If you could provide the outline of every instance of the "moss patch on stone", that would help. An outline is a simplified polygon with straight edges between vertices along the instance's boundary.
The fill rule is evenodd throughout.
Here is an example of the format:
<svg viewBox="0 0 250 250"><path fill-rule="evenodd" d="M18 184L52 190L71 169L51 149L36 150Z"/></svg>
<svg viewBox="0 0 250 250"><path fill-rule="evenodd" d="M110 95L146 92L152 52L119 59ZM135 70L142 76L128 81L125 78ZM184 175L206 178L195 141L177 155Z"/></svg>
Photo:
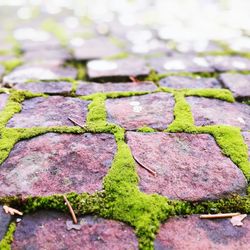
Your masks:
<svg viewBox="0 0 250 250"><path fill-rule="evenodd" d="M11 250L11 246L10 246L13 240L13 235L16 229L16 225L13 221L9 226L8 230L4 237L0 242L0 249L3 250Z"/></svg>

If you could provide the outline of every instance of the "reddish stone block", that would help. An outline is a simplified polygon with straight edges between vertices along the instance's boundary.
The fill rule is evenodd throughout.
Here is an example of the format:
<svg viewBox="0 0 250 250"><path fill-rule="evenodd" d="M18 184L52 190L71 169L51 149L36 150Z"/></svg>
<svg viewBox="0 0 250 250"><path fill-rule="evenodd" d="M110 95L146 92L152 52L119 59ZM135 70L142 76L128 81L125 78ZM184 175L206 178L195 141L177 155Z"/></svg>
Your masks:
<svg viewBox="0 0 250 250"><path fill-rule="evenodd" d="M191 107L195 122L195 125L199 126L212 125L227 125L240 127L243 130L250 130L250 106L246 104L236 103L231 103L224 101L213 99L198 97L187 97L187 100Z"/></svg>
<svg viewBox="0 0 250 250"><path fill-rule="evenodd" d="M137 169L140 179L140 190L147 193L157 193L168 197L172 199L177 199L195 201L203 200L218 199L236 193L241 194L245 194L247 182L243 174L240 170L228 157L224 156L211 135L205 134L169 133L149 133L127 132L126 136L128 144L132 151L132 153L138 164ZM141 166L149 168L157 172L157 176L153 175Z"/></svg>
<svg viewBox="0 0 250 250"><path fill-rule="evenodd" d="M225 73L220 75L220 79L224 86L230 90L233 94L235 98L241 99L245 99L250 98L250 75L238 74L229 73Z"/></svg>
<svg viewBox="0 0 250 250"><path fill-rule="evenodd" d="M124 92L131 91L138 92L153 91L157 89L156 85L152 82L138 82L118 83L94 83L80 82L78 86L76 93L78 95L87 95L100 92L104 93L109 92Z"/></svg>
<svg viewBox="0 0 250 250"><path fill-rule="evenodd" d="M60 250L64 249L71 250L79 250L90 249L95 250L100 249L107 250L114 249L112 250L129 249L138 249L138 243L135 235L133 232L132 228L120 222L112 220L107 220L90 216L78 218L82 226L80 230L72 230L68 231L66 227L66 222L72 218L63 214L49 211L43 212L42 211L31 215L27 215L18 225L14 235L14 240L11 246L13 250L22 249L47 249Z"/></svg>
<svg viewBox="0 0 250 250"><path fill-rule="evenodd" d="M21 66L17 68L9 74L4 77L3 79L3 83L7 86L11 86L16 83L21 83L25 82L29 80L56 80L64 78L76 78L77 74L77 70L75 68L69 67L56 67L38 66L27 65L25 66Z"/></svg>
<svg viewBox="0 0 250 250"><path fill-rule="evenodd" d="M74 124L68 119L69 117L76 120L81 124L85 123L88 110L88 104L91 102L81 100L76 98L56 96L51 96L46 98L42 97L33 98L28 100L25 100L22 105L22 111L14 115L10 120L7 125L7 127L17 127L21 128L38 127L65 126L74 126Z"/></svg>
<svg viewBox="0 0 250 250"><path fill-rule="evenodd" d="M174 76L170 76L160 80L160 85L165 86L163 87L175 88L179 89L180 88L221 88L220 84L217 79L213 78L194 78L190 77Z"/></svg>
<svg viewBox="0 0 250 250"><path fill-rule="evenodd" d="M0 204L0 241L1 241L8 229L8 226L10 222L11 218L11 216L10 215L5 213L5 211L4 211L2 206Z"/></svg>
<svg viewBox="0 0 250 250"><path fill-rule="evenodd" d="M6 94L0 94L0 110L1 112L4 108L6 104L8 99L8 95Z"/></svg>
<svg viewBox="0 0 250 250"><path fill-rule="evenodd" d="M103 80L108 79L115 80L120 81L118 80L124 81L124 79L128 80L130 76L143 77L147 76L150 72L150 68L146 66L146 62L144 60L136 58L125 58L127 59L113 60L93 60L88 62L87 65L87 70L89 78L93 80Z"/></svg>
<svg viewBox="0 0 250 250"><path fill-rule="evenodd" d="M118 124L128 130L134 130L139 128L143 126L147 126L151 127L155 129L164 130L173 120L173 116L174 100L172 94L162 93L156 93L152 94L138 96L127 97L125 98L109 99L106 101L106 105L108 117L109 122Z"/></svg>
<svg viewBox="0 0 250 250"><path fill-rule="evenodd" d="M83 192L93 193L98 190L102 190L102 182L103 178L107 173L112 163L113 158L116 151L116 143L113 135L107 134L92 134L88 133L82 134L63 134L47 133L47 134L23 141L17 143L12 150L9 156L0 167L0 196L16 195L21 194L25 196L31 195L36 196L40 195L45 196L59 193L74 192L82 193Z"/></svg>
<svg viewBox="0 0 250 250"><path fill-rule="evenodd" d="M242 134L245 142L248 147L248 148L249 162L250 160L250 132L243 132Z"/></svg>
<svg viewBox="0 0 250 250"><path fill-rule="evenodd" d="M250 226L250 218L249 216L243 220L243 225L240 227L234 227L231 223L229 219L222 219L210 220L200 219L197 215L193 215L186 218L180 217L172 218L165 222L160 228L159 232L157 236L154 244L155 250L169 249L173 250L190 249L204 249L228 250L226 249L235 250L241 249L244 250L249 250Z"/></svg>
<svg viewBox="0 0 250 250"><path fill-rule="evenodd" d="M32 82L22 83L18 83L13 86L14 89L25 90L27 90L34 93L56 94L62 94L67 95L65 94L70 94L72 88L72 84L70 82L62 81L46 81L42 82Z"/></svg>

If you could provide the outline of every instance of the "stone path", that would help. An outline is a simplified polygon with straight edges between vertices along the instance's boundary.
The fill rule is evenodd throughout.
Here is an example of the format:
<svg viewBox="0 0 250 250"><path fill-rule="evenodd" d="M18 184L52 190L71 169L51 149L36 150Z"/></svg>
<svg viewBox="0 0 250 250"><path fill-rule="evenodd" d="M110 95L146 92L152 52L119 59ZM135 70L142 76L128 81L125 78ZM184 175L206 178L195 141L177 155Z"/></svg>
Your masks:
<svg viewBox="0 0 250 250"><path fill-rule="evenodd" d="M192 17L182 21L187 26L174 27L180 29L177 33L167 25L160 17L169 14L161 12L163 1L159 1L151 6L147 0L142 6L124 1L111 11L101 0L96 4L75 2L70 6L62 6L55 2L48 4L16 6L2 6L0 30L0 249L144 249L219 249L250 249L250 185L250 49L249 26L223 26L216 17L216 25L195 31ZM247 215L242 226L234 226L229 219L200 219L199 214L214 214L236 212ZM147 9L159 15L158 25L151 23L138 13L148 14ZM4 204L24 212L23 216L6 214L3 208ZM74 224L68 207L64 200L66 196L79 222ZM201 31L209 37L191 37ZM96 10L100 4L104 17ZM89 13L79 14L88 7ZM122 9L130 10L127 17Z"/></svg>

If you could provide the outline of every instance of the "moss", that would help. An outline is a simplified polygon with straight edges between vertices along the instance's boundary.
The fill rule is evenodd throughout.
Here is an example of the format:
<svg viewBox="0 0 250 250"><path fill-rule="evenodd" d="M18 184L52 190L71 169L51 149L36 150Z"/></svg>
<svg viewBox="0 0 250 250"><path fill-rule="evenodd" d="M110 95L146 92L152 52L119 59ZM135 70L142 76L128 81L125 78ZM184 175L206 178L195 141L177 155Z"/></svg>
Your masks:
<svg viewBox="0 0 250 250"><path fill-rule="evenodd" d="M153 128L145 126L142 127L137 129L137 132L141 132L146 133L155 132L155 130Z"/></svg>
<svg viewBox="0 0 250 250"><path fill-rule="evenodd" d="M14 58L16 59L13 59L1 62L1 63L5 68L5 74L8 74L9 73L17 67L21 65L22 64L22 60L18 58Z"/></svg>
<svg viewBox="0 0 250 250"><path fill-rule="evenodd" d="M11 250L11 244L13 240L13 235L16 229L16 225L13 221L9 226L8 230L5 236L4 237L0 242L0 249L3 250Z"/></svg>
<svg viewBox="0 0 250 250"><path fill-rule="evenodd" d="M109 60L113 60L124 59L130 56L129 55L129 54L125 52L120 52L122 53L119 53L115 55L107 57L106 57L103 59Z"/></svg>

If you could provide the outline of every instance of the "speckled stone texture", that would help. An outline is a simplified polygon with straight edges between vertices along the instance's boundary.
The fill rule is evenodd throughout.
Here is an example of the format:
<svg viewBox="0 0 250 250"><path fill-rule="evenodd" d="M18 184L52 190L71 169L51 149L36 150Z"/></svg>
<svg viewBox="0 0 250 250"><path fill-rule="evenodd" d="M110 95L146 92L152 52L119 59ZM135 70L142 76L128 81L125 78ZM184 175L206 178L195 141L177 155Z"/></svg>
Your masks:
<svg viewBox="0 0 250 250"><path fill-rule="evenodd" d="M191 107L192 113L194 117L195 125L199 126L210 125L228 125L240 127L243 130L250 130L250 106L246 104L236 103L231 103L224 101L219 100L200 97L186 97L187 100Z"/></svg>
<svg viewBox="0 0 250 250"><path fill-rule="evenodd" d="M132 151L134 157L138 164L137 169L140 179L140 190L147 193L157 193L168 197L172 199L178 199L195 201L221 198L234 193L244 194L246 190L247 184L246 180L243 174L239 169L230 159L223 155L212 136L207 134L167 133L150 133L126 132L127 142ZM157 176L152 175L141 166L147 167L157 172Z"/></svg>
<svg viewBox="0 0 250 250"><path fill-rule="evenodd" d="M156 85L152 82L138 82L118 83L93 83L81 82L78 86L76 93L78 95L87 95L100 92L106 93L104 92L124 92L131 91L138 92L153 91L157 89Z"/></svg>
<svg viewBox="0 0 250 250"><path fill-rule="evenodd" d="M73 51L74 58L77 60L86 60L97 59L101 58L114 56L120 53L121 53L121 51L118 47L113 44L109 38L105 37L96 37L96 38L85 40L78 46L77 45L72 47Z"/></svg>
<svg viewBox="0 0 250 250"><path fill-rule="evenodd" d="M84 192L92 193L102 189L102 181L108 170L111 165L116 150L116 146L114 136L109 134L93 134L87 133L79 135L77 134L63 134L47 133L47 134L36 137L29 140L18 142L13 149L9 156L1 166L0 177L0 196L15 195L21 194L25 196L30 195L49 195L58 193L75 192L79 193Z"/></svg>
<svg viewBox="0 0 250 250"><path fill-rule="evenodd" d="M62 81L49 81L41 82L32 82L22 83L18 83L13 86L14 89L25 90L27 90L34 93L56 94L62 94L67 95L65 94L70 94L72 88L72 84L70 82Z"/></svg>
<svg viewBox="0 0 250 250"><path fill-rule="evenodd" d="M45 212L39 212L32 215L27 215L18 225L14 236L14 240L12 244L12 250L27 249L46 249L60 250L64 249L71 250L98 250L100 249L107 250L114 249L112 250L138 249L138 245L136 237L131 227L128 226L121 222L88 216L79 218L82 224L80 231L72 230L68 231L66 228L66 221L72 219L68 216L59 213L47 211Z"/></svg>
<svg viewBox="0 0 250 250"><path fill-rule="evenodd" d="M197 215L193 215L186 218L180 217L170 219L161 226L158 234L154 243L155 250L171 249L172 250L195 249L200 250L204 249L205 250L249 250L250 228L250 218L249 216L243 220L243 226L239 227L234 227L231 223L229 219L222 219L210 220L200 219Z"/></svg>
<svg viewBox="0 0 250 250"><path fill-rule="evenodd" d="M221 86L219 82L214 78L194 78L190 77L174 76L170 76L160 80L160 85L165 87L181 89L179 88L221 88Z"/></svg>
<svg viewBox="0 0 250 250"><path fill-rule="evenodd" d="M8 97L8 95L3 93L0 93L0 113L2 111L6 104Z"/></svg>
<svg viewBox="0 0 250 250"><path fill-rule="evenodd" d="M250 98L250 75L227 73L225 73L220 75L220 79L226 88L230 89L230 90L233 94L235 98L241 99Z"/></svg>
<svg viewBox="0 0 250 250"><path fill-rule="evenodd" d="M235 70L239 71L250 70L250 59L245 58L237 56L208 56L207 59L212 67L217 71L221 72L226 71Z"/></svg>
<svg viewBox="0 0 250 250"><path fill-rule="evenodd" d="M243 132L242 134L245 142L248 147L248 152L249 160L250 162L250 132Z"/></svg>
<svg viewBox="0 0 250 250"><path fill-rule="evenodd" d="M3 83L7 86L11 86L16 83L21 83L25 82L29 80L55 80L63 78L76 78L77 74L77 70L75 68L71 67L49 67L36 65L32 66L25 65L27 66L21 66L17 68L9 74L4 77L3 79Z"/></svg>
<svg viewBox="0 0 250 250"><path fill-rule="evenodd" d="M21 128L40 127L63 126L74 126L74 124L68 119L69 117L76 120L80 124L84 124L86 120L87 111L88 111L87 107L90 102L81 100L76 98L65 97L57 96L51 96L46 98L42 97L38 97L27 100L24 101L22 105L22 111L14 115L10 120L7 125L7 127L17 127Z"/></svg>
<svg viewBox="0 0 250 250"><path fill-rule="evenodd" d="M150 68L146 66L146 62L144 60L137 58L125 58L127 59L113 60L93 60L88 62L87 65L87 69L88 77L93 80L118 80L116 81L122 80L120 81L128 80L130 76L143 77L147 76L150 72Z"/></svg>
<svg viewBox="0 0 250 250"><path fill-rule="evenodd" d="M0 241L1 241L8 229L8 226L10 222L11 218L11 216L10 215L5 213L5 211L4 211L2 206L0 204Z"/></svg>
<svg viewBox="0 0 250 250"><path fill-rule="evenodd" d="M204 57L191 56L187 55L183 56L184 55L180 56L164 57L150 59L149 63L153 69L155 69L158 73L175 72L189 72L193 73L198 72L213 72L214 70L207 61Z"/></svg>
<svg viewBox="0 0 250 250"><path fill-rule="evenodd" d="M144 126L148 126L158 130L162 130L166 128L173 120L173 116L174 100L172 94L162 93L157 93L145 95L114 99L109 99L106 101L106 105L108 117L109 122L118 124L128 130L134 130Z"/></svg>

